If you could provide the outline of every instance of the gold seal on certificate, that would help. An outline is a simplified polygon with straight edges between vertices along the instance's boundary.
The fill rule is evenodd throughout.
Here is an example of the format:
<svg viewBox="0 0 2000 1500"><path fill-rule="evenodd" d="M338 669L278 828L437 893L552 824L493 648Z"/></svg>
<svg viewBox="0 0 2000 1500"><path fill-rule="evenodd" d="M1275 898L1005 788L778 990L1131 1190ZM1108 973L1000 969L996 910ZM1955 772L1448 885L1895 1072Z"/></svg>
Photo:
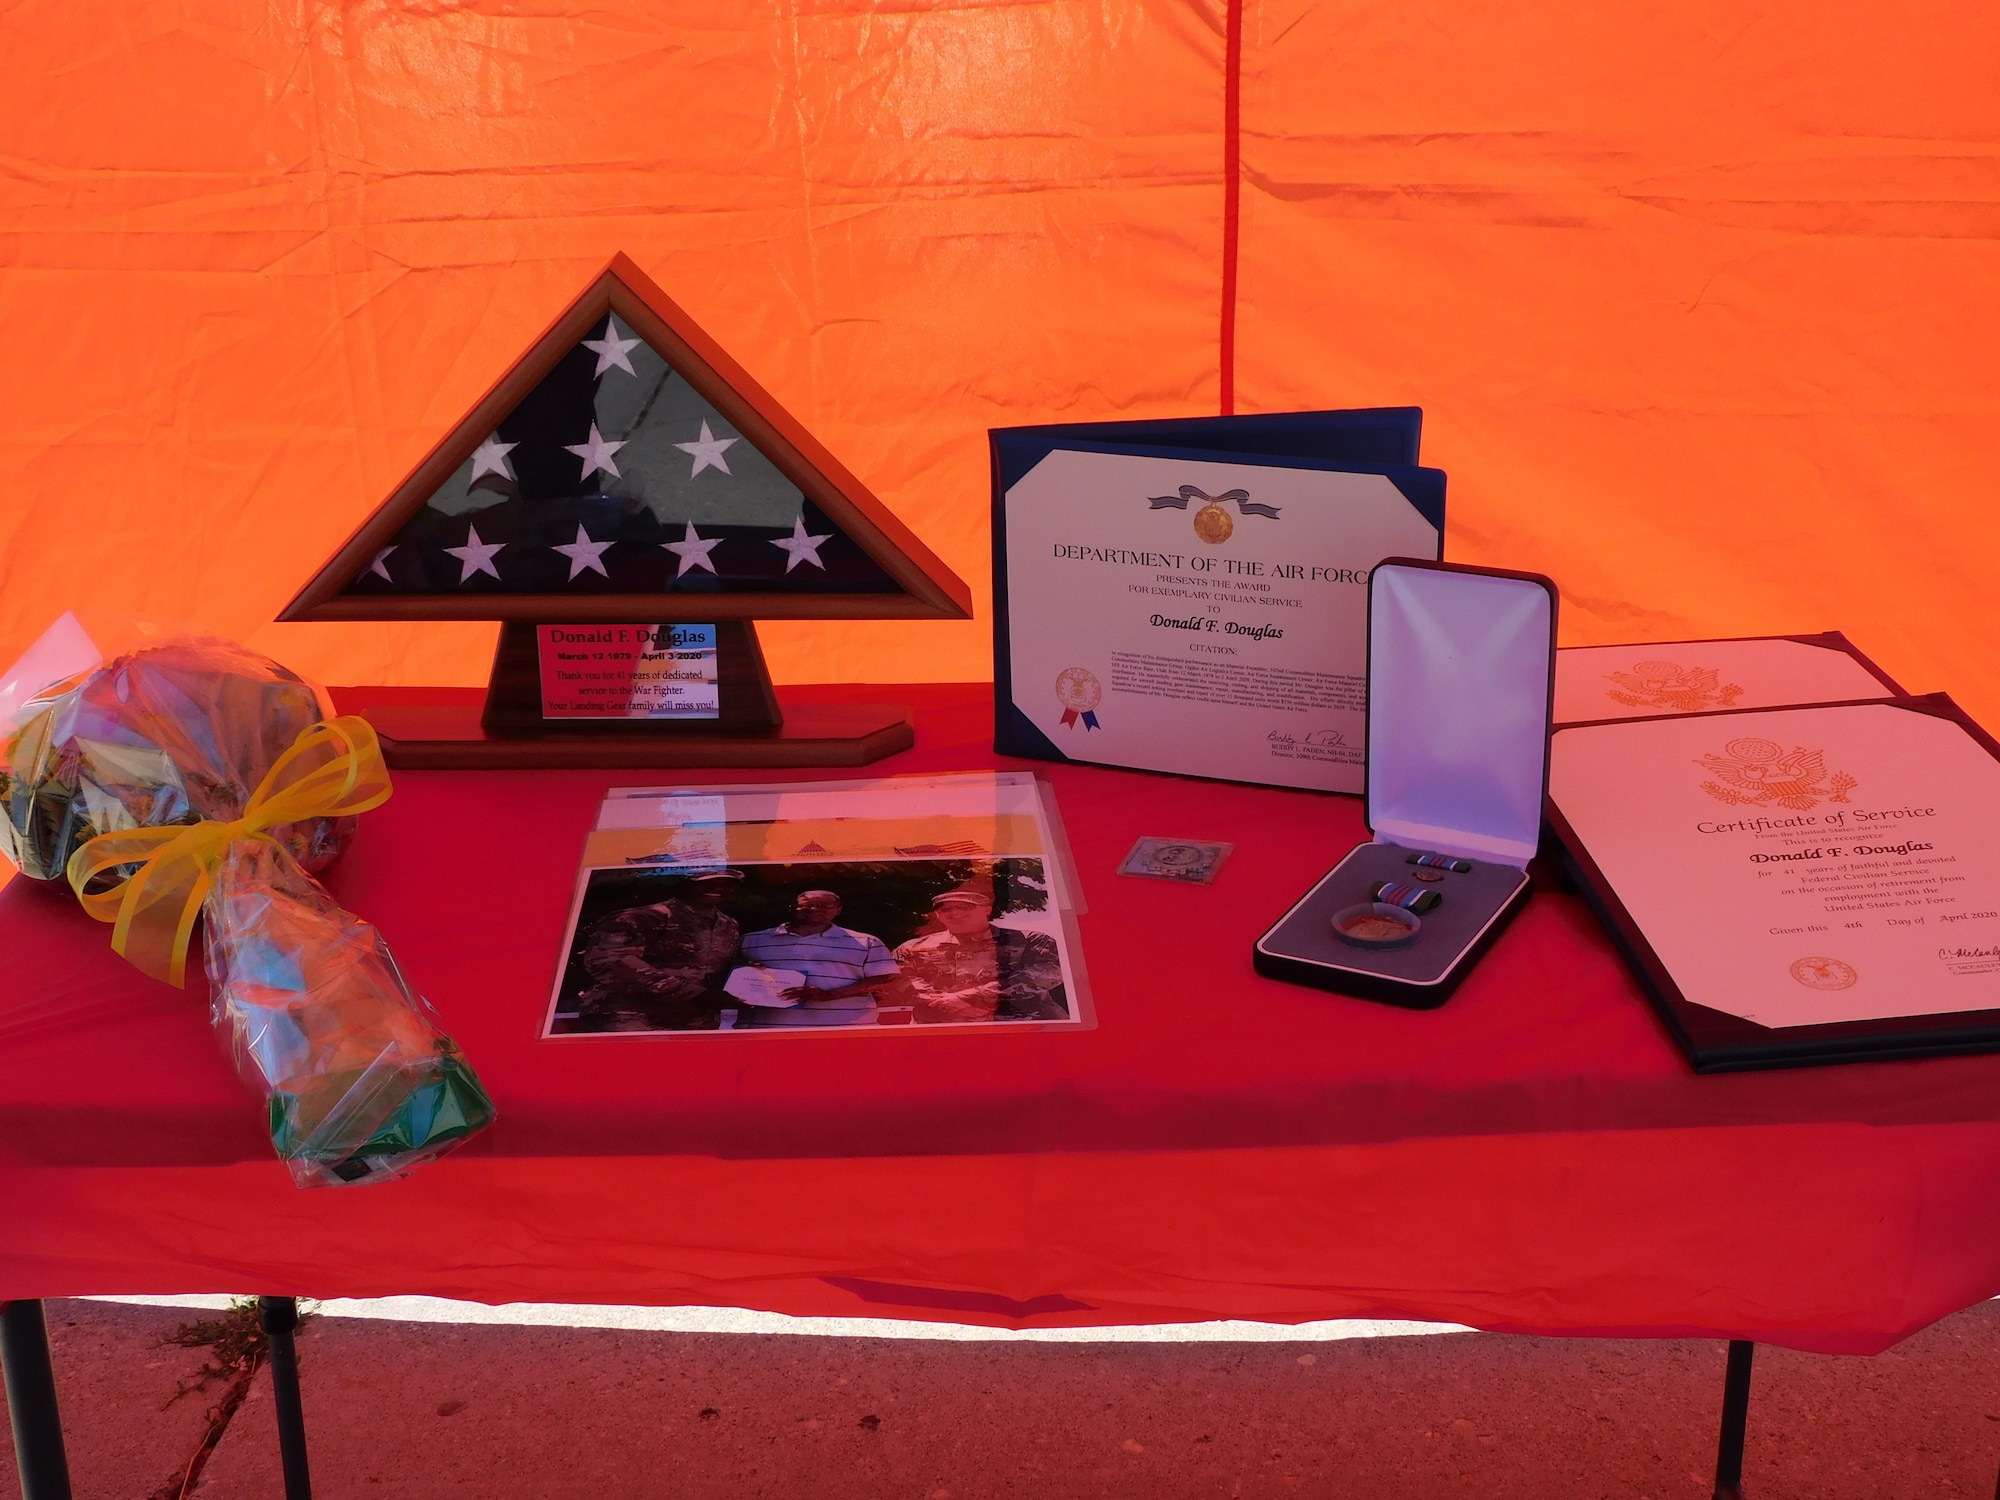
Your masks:
<svg viewBox="0 0 2000 1500"><path fill-rule="evenodd" d="M1698 665L1684 667L1675 661L1651 660L1635 663L1629 671L1610 671L1604 677L1613 685L1605 694L1612 702L1630 707L1654 709L1664 713L1699 712L1732 706L1745 690L1740 684L1723 682L1718 668Z"/></svg>
<svg viewBox="0 0 2000 1500"><path fill-rule="evenodd" d="M1081 719L1087 730L1098 728L1098 721L1093 711L1102 700L1102 686L1096 675L1083 667L1068 667L1057 675L1054 691L1064 710L1061 722L1066 728Z"/></svg>
<svg viewBox="0 0 2000 1500"><path fill-rule="evenodd" d="M995 742L1014 753L1341 792L1361 791L1366 690L1367 586L1372 568L1386 557L1436 558L1442 541L1443 474L1413 467L1344 468L1302 459L1116 451L1056 444L1032 461L1002 490L996 551L1001 604L996 657L999 699Z"/></svg>
<svg viewBox="0 0 2000 1500"><path fill-rule="evenodd" d="M1102 692L1101 684L1093 673L1082 667L1069 667L1058 674L1056 681L1056 694L1065 707L1081 711L1095 708L1101 700Z"/></svg>
<svg viewBox="0 0 2000 1500"><path fill-rule="evenodd" d="M1727 742L1721 755L1705 754L1699 763L1722 783L1703 781L1702 790L1725 804L1762 806L1773 805L1802 810L1810 809L1823 799L1844 804L1850 800L1846 794L1857 785L1855 778L1842 771L1827 772L1824 751L1796 746L1788 753L1782 745L1759 737L1740 737Z"/></svg>
<svg viewBox="0 0 2000 1500"><path fill-rule="evenodd" d="M1806 957L1794 961L1790 966L1792 977L1801 984L1820 990L1844 990L1852 987L1858 982L1859 974L1855 968L1841 960L1827 957Z"/></svg>

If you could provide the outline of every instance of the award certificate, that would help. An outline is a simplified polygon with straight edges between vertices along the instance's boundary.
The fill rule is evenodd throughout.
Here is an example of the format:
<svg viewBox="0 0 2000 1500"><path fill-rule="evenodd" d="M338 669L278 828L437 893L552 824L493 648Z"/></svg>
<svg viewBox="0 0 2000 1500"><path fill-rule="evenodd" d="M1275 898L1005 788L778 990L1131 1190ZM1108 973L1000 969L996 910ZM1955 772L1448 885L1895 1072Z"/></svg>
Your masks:
<svg viewBox="0 0 2000 1500"><path fill-rule="evenodd" d="M1282 462L1226 461L1161 452L1101 451L1080 447L1053 447L999 495L996 520L1001 609L996 626L998 747L1015 753L1354 794L1363 788L1367 582L1372 566L1390 555L1434 560L1441 554L1443 475L1433 470L1352 471Z"/></svg>
<svg viewBox="0 0 2000 1500"><path fill-rule="evenodd" d="M1747 638L1565 648L1558 650L1553 716L1557 725L1745 709L1900 697L1903 691L1836 631L1816 636Z"/></svg>
<svg viewBox="0 0 2000 1500"><path fill-rule="evenodd" d="M1914 707L1882 702L1584 726L1556 731L1549 794L1567 838L1594 866L1686 1001L1773 1028L2000 1009L2000 761L1962 722Z"/></svg>

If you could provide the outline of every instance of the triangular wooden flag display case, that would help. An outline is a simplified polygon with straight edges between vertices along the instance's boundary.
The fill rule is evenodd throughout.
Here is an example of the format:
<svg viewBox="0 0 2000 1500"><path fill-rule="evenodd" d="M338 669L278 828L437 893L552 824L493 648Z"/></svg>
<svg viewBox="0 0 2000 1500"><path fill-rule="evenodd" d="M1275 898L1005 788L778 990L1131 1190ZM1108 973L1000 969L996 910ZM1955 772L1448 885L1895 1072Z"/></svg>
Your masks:
<svg viewBox="0 0 2000 1500"><path fill-rule="evenodd" d="M504 622L484 714L438 706L371 709L395 765L856 765L909 746L914 734L902 709L825 708L780 714L751 622L757 618L970 618L968 587L624 255L618 256L431 452L280 614L280 620L498 619Z"/></svg>

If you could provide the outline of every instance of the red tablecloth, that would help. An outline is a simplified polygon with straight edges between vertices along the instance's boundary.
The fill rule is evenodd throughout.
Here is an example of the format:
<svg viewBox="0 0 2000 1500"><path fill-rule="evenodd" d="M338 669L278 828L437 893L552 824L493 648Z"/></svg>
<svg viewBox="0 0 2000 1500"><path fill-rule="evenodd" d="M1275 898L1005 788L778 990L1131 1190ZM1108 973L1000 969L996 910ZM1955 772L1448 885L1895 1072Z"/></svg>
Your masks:
<svg viewBox="0 0 2000 1500"><path fill-rule="evenodd" d="M14 880L0 898L0 1296L209 1291L745 1305L800 1314L890 1314L1037 1326L1239 1317L1411 1316L1528 1332L1740 1336L1827 1351L1872 1351L2000 1288L2000 1056L1696 1078L1673 1050L1582 902L1543 891L1444 1009L1412 1013L1257 978L1249 945L1364 829L1355 799L1049 765L1089 905L1079 923L1100 1025L1088 1033L621 1037L552 1046L537 1041L585 832L607 785L755 779L721 773L404 773L328 882L344 903L378 923L489 1085L502 1117L483 1138L398 1185L295 1191L211 1037L200 978L176 993L124 966L66 891ZM790 689L913 704L919 746L875 768L886 774L1009 765L992 755L986 688ZM1233 840L1237 850L1210 889L1121 878L1111 872L1136 837L1146 833Z"/></svg>

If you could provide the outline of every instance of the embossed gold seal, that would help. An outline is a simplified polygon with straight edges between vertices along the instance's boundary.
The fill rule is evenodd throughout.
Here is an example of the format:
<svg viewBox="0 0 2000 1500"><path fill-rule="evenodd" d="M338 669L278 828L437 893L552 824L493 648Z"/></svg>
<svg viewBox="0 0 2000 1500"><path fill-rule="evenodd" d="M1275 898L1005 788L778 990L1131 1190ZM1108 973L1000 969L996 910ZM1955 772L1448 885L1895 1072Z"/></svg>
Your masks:
<svg viewBox="0 0 2000 1500"><path fill-rule="evenodd" d="M1193 527L1196 534L1205 544L1218 545L1226 541L1233 533L1234 523L1227 511L1213 498L1193 515Z"/></svg>
<svg viewBox="0 0 2000 1500"><path fill-rule="evenodd" d="M1811 808L1823 799L1842 804L1850 801L1847 794L1860 783L1846 771L1828 772L1824 751L1797 746L1788 753L1777 741L1747 735L1728 741L1721 756L1705 753L1697 763L1717 779L1701 783L1702 791L1727 804L1778 806L1803 811Z"/></svg>
<svg viewBox="0 0 2000 1500"><path fill-rule="evenodd" d="M1744 690L1739 684L1722 684L1719 669L1696 666L1684 668L1678 663L1661 659L1636 662L1629 671L1608 673L1607 679L1616 685L1606 693L1611 700L1630 706L1686 712L1696 712L1732 705Z"/></svg>
<svg viewBox="0 0 2000 1500"><path fill-rule="evenodd" d="M1845 990L1858 982L1858 972L1853 966L1839 959L1821 956L1810 956L1795 960L1790 966L1790 972L1795 981L1810 988L1830 991Z"/></svg>
<svg viewBox="0 0 2000 1500"><path fill-rule="evenodd" d="M1055 683L1055 695L1067 710L1077 713L1095 709L1102 699L1102 685L1092 672L1081 667L1069 667L1058 673Z"/></svg>

